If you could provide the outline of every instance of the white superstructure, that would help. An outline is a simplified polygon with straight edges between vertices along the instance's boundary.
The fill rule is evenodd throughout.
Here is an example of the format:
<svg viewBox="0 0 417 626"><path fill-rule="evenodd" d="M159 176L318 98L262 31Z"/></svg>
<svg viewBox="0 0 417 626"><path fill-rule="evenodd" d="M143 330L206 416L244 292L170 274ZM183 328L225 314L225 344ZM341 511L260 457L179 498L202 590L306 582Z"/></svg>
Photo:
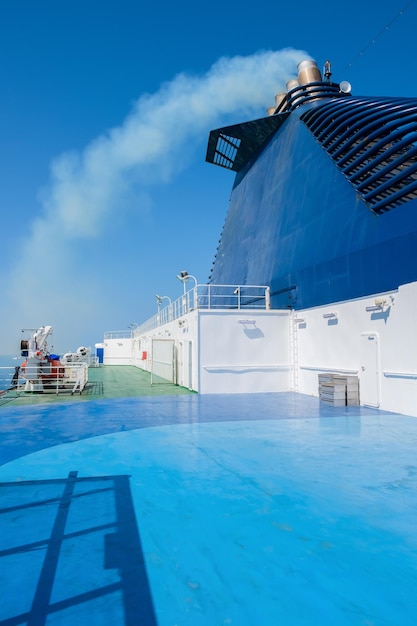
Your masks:
<svg viewBox="0 0 417 626"><path fill-rule="evenodd" d="M299 311L287 310L268 310L262 301L263 307L237 306L237 302L217 308L217 300L211 302L211 306L199 306L199 295L207 286L197 285L182 298L159 311L158 315L132 331L105 334L104 343L104 364L131 364L151 372L156 380L163 379L192 389L202 394L294 391L315 396L319 395L318 377L325 372L357 377L359 382L359 401L361 405L417 416L417 333L415 319L417 300L417 283L411 283L391 292ZM228 286L229 292L238 293L244 287Z"/></svg>

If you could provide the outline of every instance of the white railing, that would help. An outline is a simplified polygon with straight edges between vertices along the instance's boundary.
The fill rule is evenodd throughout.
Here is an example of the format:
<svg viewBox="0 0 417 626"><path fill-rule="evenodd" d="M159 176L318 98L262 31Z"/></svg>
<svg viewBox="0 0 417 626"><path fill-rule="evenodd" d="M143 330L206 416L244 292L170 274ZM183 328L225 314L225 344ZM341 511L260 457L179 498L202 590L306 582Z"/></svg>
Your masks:
<svg viewBox="0 0 417 626"><path fill-rule="evenodd" d="M130 328L130 330L108 331L104 333L104 339L122 339L131 338L132 336L132 331Z"/></svg>
<svg viewBox="0 0 417 626"><path fill-rule="evenodd" d="M15 388L15 380L17 381L18 372L18 368L11 366L0 366L0 398L8 392L12 392ZM14 376L16 377L14 381Z"/></svg>
<svg viewBox="0 0 417 626"><path fill-rule="evenodd" d="M81 394L85 387L88 381L88 368L87 364L76 364L77 367L71 366L71 371L67 371L70 369L65 367L65 384L69 386L73 384L71 392L73 395L77 390Z"/></svg>
<svg viewBox="0 0 417 626"><path fill-rule="evenodd" d="M0 398L6 394L11 395L19 395L22 393L32 392L39 393L46 392L59 394L63 392L82 393L88 381L88 363L54 364L40 362L39 365L32 366L22 365L17 370L13 367L0 367Z"/></svg>
<svg viewBox="0 0 417 626"><path fill-rule="evenodd" d="M179 298L165 307L160 309L157 313L133 331L136 336L181 317L194 310L239 310L243 308L248 309L270 309L270 290L269 286L249 285L223 285L211 284L201 285L197 284ZM105 339L110 338L106 332Z"/></svg>

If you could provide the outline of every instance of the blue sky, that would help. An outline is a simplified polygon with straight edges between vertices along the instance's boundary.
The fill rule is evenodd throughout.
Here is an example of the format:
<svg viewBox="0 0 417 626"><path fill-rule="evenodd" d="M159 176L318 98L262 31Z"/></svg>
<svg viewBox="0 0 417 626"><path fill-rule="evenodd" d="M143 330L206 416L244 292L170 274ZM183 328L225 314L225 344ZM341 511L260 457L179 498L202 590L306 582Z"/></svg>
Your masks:
<svg viewBox="0 0 417 626"><path fill-rule="evenodd" d="M391 95L416 96L415 78L417 3L401 0L336 3L332 1L287 3L214 0L207 4L188 1L145 3L123 0L4 1L0 7L1 129L1 175L0 354L17 352L22 328L53 324L54 349L61 353L101 341L104 331L126 328L131 322L141 323L156 312L155 293L178 298L183 290L175 275L184 269L206 283L227 209L234 174L205 162L206 143L210 129L263 116L295 71L297 62L305 57L315 58L320 68L330 58L334 81L349 80L354 95Z"/></svg>

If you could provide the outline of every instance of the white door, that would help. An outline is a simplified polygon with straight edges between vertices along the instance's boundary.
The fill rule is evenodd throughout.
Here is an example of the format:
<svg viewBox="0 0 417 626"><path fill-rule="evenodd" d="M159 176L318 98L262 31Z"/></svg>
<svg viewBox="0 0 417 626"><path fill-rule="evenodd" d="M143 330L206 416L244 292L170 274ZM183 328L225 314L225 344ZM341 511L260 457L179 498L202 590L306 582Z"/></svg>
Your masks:
<svg viewBox="0 0 417 626"><path fill-rule="evenodd" d="M380 404L380 357L379 334L370 332L361 333L361 351L360 355L361 359L360 378L360 403L363 405L377 408Z"/></svg>
<svg viewBox="0 0 417 626"><path fill-rule="evenodd" d="M192 376L192 341L187 341L184 347L184 386L192 390L192 383L193 385Z"/></svg>
<svg viewBox="0 0 417 626"><path fill-rule="evenodd" d="M183 355L183 343L181 342L176 345L176 346L177 374L177 381L176 381L179 386L184 386L184 378Z"/></svg>
<svg viewBox="0 0 417 626"><path fill-rule="evenodd" d="M152 357L151 380L151 384L171 383L175 383L175 345L174 340L152 338Z"/></svg>

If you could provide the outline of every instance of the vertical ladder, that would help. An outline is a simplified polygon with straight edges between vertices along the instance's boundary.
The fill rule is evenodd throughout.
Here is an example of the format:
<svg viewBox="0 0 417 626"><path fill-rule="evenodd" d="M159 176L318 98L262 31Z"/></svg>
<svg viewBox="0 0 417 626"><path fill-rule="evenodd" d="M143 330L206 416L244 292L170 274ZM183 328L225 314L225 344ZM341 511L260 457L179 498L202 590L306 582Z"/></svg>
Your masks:
<svg viewBox="0 0 417 626"><path fill-rule="evenodd" d="M290 370L291 390L298 393L298 329L296 321L295 323L296 311L292 310L290 315L289 332L290 361Z"/></svg>

